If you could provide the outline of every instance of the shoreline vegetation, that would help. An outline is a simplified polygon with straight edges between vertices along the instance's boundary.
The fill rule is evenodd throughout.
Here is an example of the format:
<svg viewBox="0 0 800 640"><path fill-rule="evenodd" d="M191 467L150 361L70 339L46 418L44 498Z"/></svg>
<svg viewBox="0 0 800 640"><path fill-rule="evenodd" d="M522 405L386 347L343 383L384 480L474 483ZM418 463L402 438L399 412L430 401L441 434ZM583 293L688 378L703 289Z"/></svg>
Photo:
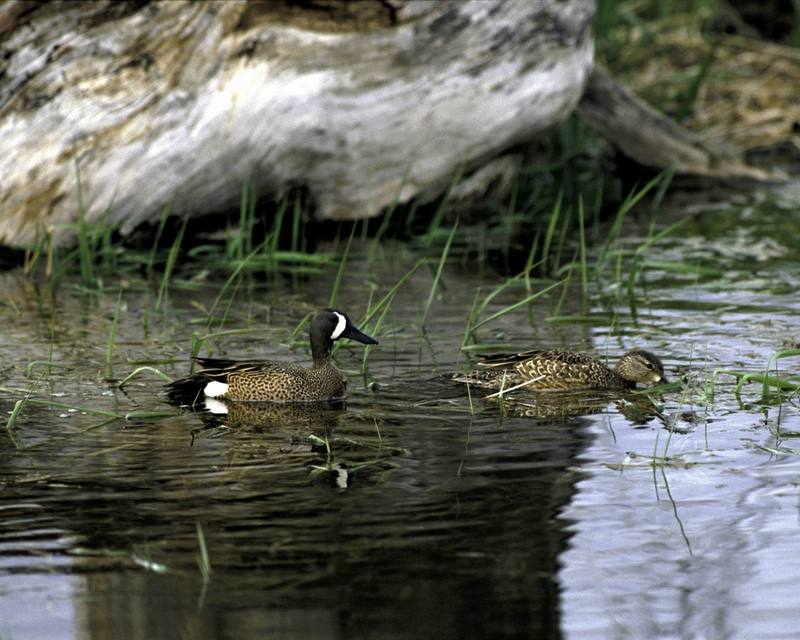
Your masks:
<svg viewBox="0 0 800 640"><path fill-rule="evenodd" d="M402 186L381 216L352 223L314 222L313 204L301 188L276 202L257 194L250 179L242 185L239 209L189 219L172 215L182 203L165 201L159 223L143 225L124 238L109 220L114 202L90 216L83 202L81 167L75 162L77 223L68 227L75 240L75 247L55 247L52 228L39 227L36 242L25 251L0 247L0 266L11 267L21 263L26 272L54 280L76 268L89 289L99 272L113 271L127 262L145 266L148 276L161 269L166 281L178 262L197 261L210 270L263 267L266 272L309 273L332 258L315 251L319 243L335 237L338 246L350 233L379 242L386 237L430 248L437 238L448 236L444 228L459 218L463 235L482 235L478 242L454 238L456 244L471 244L480 261L499 250L506 268L529 266L539 263L540 271L561 266L565 240L580 234L579 244L596 244L601 222L616 219L636 190L651 181L657 173L625 159L574 114L535 144L514 151L524 158L515 180L497 193L488 192L483 202L465 209L451 198L466 177L457 172L444 196L432 203L398 202ZM790 82L792 71L800 72L800 17L795 15L793 25L778 44L753 37L759 34L706 0L688 0L675 3L601 0L597 7L595 25L596 61L619 75L655 107L698 134L703 141L722 140L752 151L749 158L781 164L780 153L768 149L789 137L800 118L800 107L787 91L800 82ZM682 180L667 171L648 201L651 212L656 210L674 183ZM758 109L769 104L771 116L765 121ZM758 103L743 104L747 95L759 95ZM98 224L86 224L89 217L99 219Z"/></svg>
<svg viewBox="0 0 800 640"><path fill-rule="evenodd" d="M771 163L780 169L796 161L782 144L792 137L800 112L792 88L800 84L800 20L797 16L780 44L757 38L758 32L706 0L654 2L600 0L595 19L596 60L626 82L654 107L695 133L704 144L739 147L755 165ZM561 125L530 146L509 150L523 158L517 177L494 194L490 187L483 202L466 209L450 197L468 176L453 175L450 189L433 204L399 203L400 186L393 202L378 217L361 222L360 236L414 239L420 233L429 246L443 220L459 217L466 228L472 220L492 231L487 235L507 254L520 235L544 236L550 228L551 213L558 205L573 223L564 233L574 234L578 229L577 216L570 213L583 206L590 220L613 219L617 209L635 186L645 184L656 172L631 163L573 114ZM186 234L185 252L193 259L206 255L213 269L216 257L214 242L224 239L226 260L240 260L261 242L268 244L273 261L297 261L300 254L312 255L318 241L348 234L347 223L313 222L314 206L302 188L275 202L254 191L251 180L244 180L238 210L214 212L188 222L170 215L185 208L180 202L165 202L159 223L142 225L123 238L109 221L115 203L107 202L101 212L85 210L80 165L72 165L77 187L74 196L77 224L59 227L71 233L79 250L77 256L53 246L54 228L39 227L36 242L25 251L0 247L0 265L8 267L22 262L28 272L43 258L47 275L53 275L60 256L79 266L83 280L91 280L90 253L107 263L122 253L146 246L163 248L169 239ZM653 202L656 207L672 184L671 179L663 183ZM156 266L156 251L150 253L149 270ZM95 226L86 224L87 218L100 220ZM703 184L713 191L714 181ZM684 182L696 190L696 182Z"/></svg>

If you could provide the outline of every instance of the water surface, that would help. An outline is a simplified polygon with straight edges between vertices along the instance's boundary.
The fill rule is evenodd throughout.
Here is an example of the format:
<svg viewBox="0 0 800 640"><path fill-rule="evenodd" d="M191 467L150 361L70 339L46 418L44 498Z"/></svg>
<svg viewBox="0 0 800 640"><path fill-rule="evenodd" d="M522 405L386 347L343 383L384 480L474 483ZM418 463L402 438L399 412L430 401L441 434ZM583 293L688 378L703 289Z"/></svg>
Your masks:
<svg viewBox="0 0 800 640"><path fill-rule="evenodd" d="M715 370L762 371L771 353L798 345L798 247L763 232L764 218L743 212L704 215L646 253L633 302L619 292L628 285L607 274L583 298L575 279L562 300L561 289L480 328L478 340L511 348L571 346L614 359L629 348L648 348L662 356L673 379L685 375L689 385L655 399L657 410L639 410L639 400L594 395L589 405L557 409L528 398L524 407L502 406L451 382L448 375L469 365L461 343L478 284L487 293L505 277L455 256L448 264L423 329L420 324L434 269L421 268L399 289L362 371L363 345L343 345L335 357L350 379L347 410L280 407L232 413L222 421L166 405L158 378L142 375L119 391L114 383L143 363L176 377L188 371L192 334L207 334L206 315L224 284L224 276L172 287L163 315L152 312L154 293L135 282L123 291L110 381L105 360L118 289L96 296L65 286L52 298L17 271L1 274L0 346L3 389L34 389L32 397L63 405L25 404L12 437L0 437L0 638L335 637L405 638L568 637L575 638L794 637L797 626L796 585L800 579L798 403L797 394L763 405L758 385L745 386L740 402L734 395L734 377L719 375L711 399L708 384ZM252 330L209 339L204 354L306 360L308 351L291 334L306 313L327 303L336 267L310 279L251 278L239 288L221 328ZM420 257L406 247L387 243L379 260L355 247L337 304L356 319ZM521 281L494 298L484 317L529 295ZM4 391L0 405L8 413L22 395ZM207 547L211 575L200 571L201 539ZM645 241L632 226L625 242L633 248ZM86 408L131 416L128 420L87 413ZM797 358L780 361L780 369L797 372Z"/></svg>

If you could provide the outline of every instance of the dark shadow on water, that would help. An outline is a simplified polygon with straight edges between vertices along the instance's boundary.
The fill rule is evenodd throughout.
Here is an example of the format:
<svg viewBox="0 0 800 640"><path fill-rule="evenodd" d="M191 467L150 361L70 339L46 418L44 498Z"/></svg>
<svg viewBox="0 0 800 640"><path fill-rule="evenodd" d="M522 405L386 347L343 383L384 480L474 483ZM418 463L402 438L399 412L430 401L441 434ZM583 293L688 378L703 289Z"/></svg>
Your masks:
<svg viewBox="0 0 800 640"><path fill-rule="evenodd" d="M107 637L110 631L126 630L124 637L164 637L178 630L197 638L242 637L345 637L414 638L559 637L558 590L554 577L569 535L559 514L574 493L576 458L587 440L579 421L538 422L486 410L473 416L451 402L434 403L453 390L429 384L422 390L405 384L402 397L426 397L432 403L421 408L398 397L354 398L347 411L285 405L230 407L223 421L195 433L198 417L189 413L120 446L118 429L97 434L96 449L56 462L46 445L28 455L41 477L4 477L3 503L16 506L0 524L0 537L8 540L41 528L43 538L58 549L60 572L80 575L82 585L75 599L82 637ZM205 588L198 568L196 523L201 523L213 570ZM33 555L19 570L38 565ZM347 482L336 481L346 468Z"/></svg>

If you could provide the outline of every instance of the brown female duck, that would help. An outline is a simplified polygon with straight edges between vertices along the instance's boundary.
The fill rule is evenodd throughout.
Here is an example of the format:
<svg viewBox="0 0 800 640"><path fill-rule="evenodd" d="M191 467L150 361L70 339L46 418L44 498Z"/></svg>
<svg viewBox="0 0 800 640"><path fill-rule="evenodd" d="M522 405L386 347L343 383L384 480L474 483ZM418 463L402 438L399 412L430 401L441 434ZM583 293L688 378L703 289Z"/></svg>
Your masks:
<svg viewBox="0 0 800 640"><path fill-rule="evenodd" d="M478 364L482 369L463 376L457 376L456 380L478 386L507 391L513 388L527 388L535 390L623 389L632 389L638 384L654 384L666 381L663 364L654 354L643 350L634 350L624 354L613 369L587 354L567 351L549 350L532 350L515 354L501 354L488 357Z"/></svg>

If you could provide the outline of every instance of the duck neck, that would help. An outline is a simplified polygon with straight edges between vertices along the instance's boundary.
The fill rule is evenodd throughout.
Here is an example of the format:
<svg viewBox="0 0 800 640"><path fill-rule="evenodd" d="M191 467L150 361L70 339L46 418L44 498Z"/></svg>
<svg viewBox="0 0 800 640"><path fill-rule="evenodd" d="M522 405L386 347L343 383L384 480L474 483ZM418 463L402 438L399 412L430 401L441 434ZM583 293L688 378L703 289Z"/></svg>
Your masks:
<svg viewBox="0 0 800 640"><path fill-rule="evenodd" d="M610 374L610 384L609 386L627 389L631 389L635 387L636 383L627 379L621 375L618 371L616 366L614 370L609 370Z"/></svg>
<svg viewBox="0 0 800 640"><path fill-rule="evenodd" d="M326 338L316 340L312 338L311 342L311 346L313 365L314 368L318 368L326 366L330 364L332 346L333 344L331 340Z"/></svg>

